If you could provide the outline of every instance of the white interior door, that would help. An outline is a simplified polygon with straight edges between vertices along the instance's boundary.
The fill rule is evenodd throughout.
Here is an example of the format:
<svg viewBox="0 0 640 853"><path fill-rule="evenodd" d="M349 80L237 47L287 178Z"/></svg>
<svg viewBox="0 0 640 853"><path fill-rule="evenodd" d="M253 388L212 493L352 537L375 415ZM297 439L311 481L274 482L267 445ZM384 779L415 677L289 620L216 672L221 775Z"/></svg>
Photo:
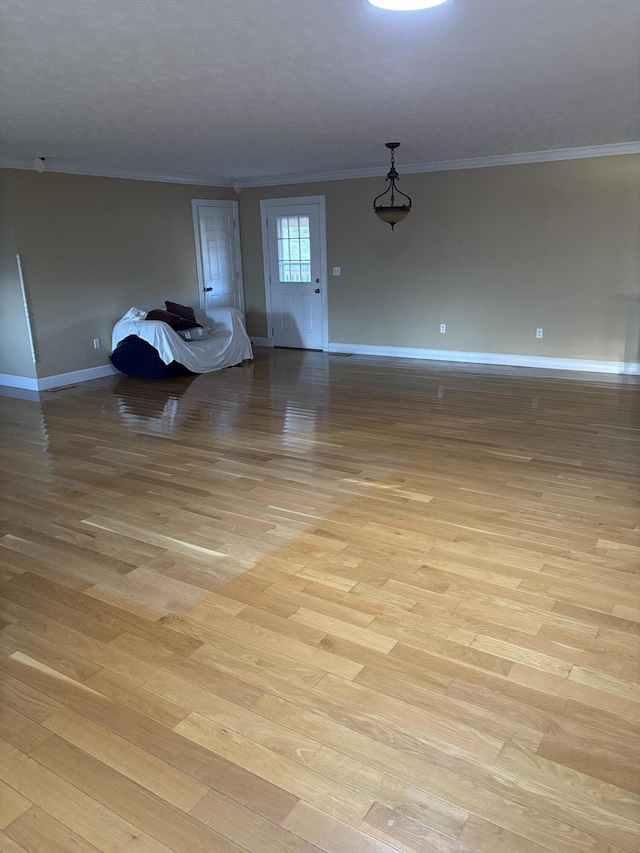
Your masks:
<svg viewBox="0 0 640 853"><path fill-rule="evenodd" d="M269 338L273 346L318 349L324 349L328 338L326 326L326 269L324 197L261 200L263 223L263 238Z"/></svg>
<svg viewBox="0 0 640 853"><path fill-rule="evenodd" d="M238 206L236 201L197 200L192 200L193 220L197 262L200 307L207 309L226 307L236 308L244 313L244 305L238 220Z"/></svg>

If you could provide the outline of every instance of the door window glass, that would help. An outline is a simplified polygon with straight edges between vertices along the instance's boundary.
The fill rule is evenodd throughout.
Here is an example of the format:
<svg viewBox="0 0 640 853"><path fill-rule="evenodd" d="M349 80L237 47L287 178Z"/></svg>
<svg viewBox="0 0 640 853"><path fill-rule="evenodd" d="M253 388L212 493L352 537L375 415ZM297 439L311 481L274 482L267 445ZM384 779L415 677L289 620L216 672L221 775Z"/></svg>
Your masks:
<svg viewBox="0 0 640 853"><path fill-rule="evenodd" d="M277 234L279 277L280 282L306 283L311 281L310 229L308 216L277 216Z"/></svg>

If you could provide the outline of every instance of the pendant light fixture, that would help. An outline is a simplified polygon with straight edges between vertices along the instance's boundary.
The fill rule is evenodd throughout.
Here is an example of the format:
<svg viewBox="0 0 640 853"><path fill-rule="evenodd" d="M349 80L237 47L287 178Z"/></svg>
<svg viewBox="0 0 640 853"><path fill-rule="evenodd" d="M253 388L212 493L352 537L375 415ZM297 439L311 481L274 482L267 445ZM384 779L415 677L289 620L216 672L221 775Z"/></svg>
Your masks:
<svg viewBox="0 0 640 853"><path fill-rule="evenodd" d="M390 169L386 178L389 182L389 186L385 191L375 198L373 203L374 211L381 220L391 225L392 230L396 224L406 218L411 209L412 202L410 197L397 188L396 183L400 178L395 168L395 149L399 147L400 143L396 142L390 142L385 144L387 148L391 150L391 158ZM395 197L396 193L403 197L407 202L400 205L395 205ZM378 203L386 194L390 194L389 199L384 199L391 204L380 204Z"/></svg>

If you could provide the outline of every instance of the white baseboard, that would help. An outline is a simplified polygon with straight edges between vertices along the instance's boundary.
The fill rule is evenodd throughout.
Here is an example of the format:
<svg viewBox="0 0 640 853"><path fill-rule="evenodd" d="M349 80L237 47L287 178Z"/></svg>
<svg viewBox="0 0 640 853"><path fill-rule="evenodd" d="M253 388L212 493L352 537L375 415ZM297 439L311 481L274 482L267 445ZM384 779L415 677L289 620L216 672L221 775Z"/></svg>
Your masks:
<svg viewBox="0 0 640 853"><path fill-rule="evenodd" d="M0 374L0 386L15 388L32 391L38 391L38 380L34 378L9 374Z"/></svg>
<svg viewBox="0 0 640 853"><path fill-rule="evenodd" d="M114 375L120 372L110 364L92 368L44 377L38 380L38 390L48 390L62 386L68 385Z"/></svg>
<svg viewBox="0 0 640 853"><path fill-rule="evenodd" d="M113 375L119 373L112 365L108 364L97 367L44 377L39 379L28 377L5 374L0 374L0 386L23 389L33 391L41 391Z"/></svg>
<svg viewBox="0 0 640 853"><path fill-rule="evenodd" d="M408 358L465 363L487 364L613 374L640 375L640 363L583 359L546 357L512 354L442 350L359 344L337 343L330 342L324 350L333 353L346 353L401 358ZM77 371L49 376L39 379L9 374L0 374L0 386L31 391L42 391L113 375L119 372L111 364ZM252 343L257 346L271 346L269 338L251 338Z"/></svg>
<svg viewBox="0 0 640 853"><path fill-rule="evenodd" d="M328 352L334 352L402 358L499 365L601 373L640 375L640 363L584 359L535 356L515 354L442 350L361 344L335 343L328 344Z"/></svg>
<svg viewBox="0 0 640 853"><path fill-rule="evenodd" d="M272 345L270 339L267 337L257 337L251 336L250 339L252 344L256 346L265 347L269 347Z"/></svg>

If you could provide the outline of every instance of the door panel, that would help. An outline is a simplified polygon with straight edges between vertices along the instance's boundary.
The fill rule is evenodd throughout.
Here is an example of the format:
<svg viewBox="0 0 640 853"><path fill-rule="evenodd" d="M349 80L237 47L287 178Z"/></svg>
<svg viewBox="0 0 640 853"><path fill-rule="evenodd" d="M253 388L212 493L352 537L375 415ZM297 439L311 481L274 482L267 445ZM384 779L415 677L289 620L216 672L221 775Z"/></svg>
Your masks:
<svg viewBox="0 0 640 853"><path fill-rule="evenodd" d="M237 202L194 200L193 205L194 227L198 260L198 274L200 290L200 306L206 309L214 309L224 307L232 307L244 311L243 292L240 271L239 239L237 229Z"/></svg>
<svg viewBox="0 0 640 853"><path fill-rule="evenodd" d="M273 346L322 349L324 336L325 272L323 222L319 201L308 201L298 204L295 199L287 200L263 201L263 234L266 245L265 256L266 260L268 320Z"/></svg>

